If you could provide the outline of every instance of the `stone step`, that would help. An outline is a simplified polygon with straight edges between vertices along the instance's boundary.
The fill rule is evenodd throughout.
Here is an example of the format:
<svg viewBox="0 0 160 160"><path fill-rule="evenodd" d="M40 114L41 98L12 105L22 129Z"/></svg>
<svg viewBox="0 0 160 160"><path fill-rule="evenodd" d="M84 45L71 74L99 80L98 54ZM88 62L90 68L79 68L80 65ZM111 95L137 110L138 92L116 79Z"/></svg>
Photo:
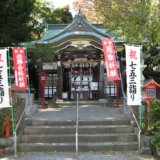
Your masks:
<svg viewBox="0 0 160 160"><path fill-rule="evenodd" d="M89 143L92 142L122 142L137 141L137 135L133 133L130 133L126 134L82 134L78 135L78 141L82 143L83 142ZM43 134L44 135L23 135L21 138L21 142L24 143L74 143L75 141L75 134L65 135L67 134L59 135L50 135L52 134L47 135Z"/></svg>
<svg viewBox="0 0 160 160"><path fill-rule="evenodd" d="M92 105L96 105L94 104L98 105L102 105L108 102L108 101L104 99L102 100L80 100L79 103L81 105L86 104L89 105L87 104ZM75 105L77 104L77 101L57 101L56 104L64 106L65 105L70 105L68 106Z"/></svg>
<svg viewBox="0 0 160 160"><path fill-rule="evenodd" d="M79 152L83 152L96 151L96 152L101 151L134 151L138 149L138 143L136 142L109 142L101 143L79 143L78 148ZM21 152L54 152L58 151L63 152L73 152L76 150L75 143L20 143L18 146L18 150Z"/></svg>
<svg viewBox="0 0 160 160"><path fill-rule="evenodd" d="M134 128L131 124L129 119L124 117L120 118L119 117L115 118L110 117L102 120L79 120L78 136L79 144L79 152L87 152L91 151L96 152L103 151L101 152L110 151L134 151L138 150L137 136L134 132ZM27 118L26 121L26 126L23 134L21 137L20 143L18 144L18 148L20 152L56 152L54 151L61 152L75 152L75 146L76 136L75 138L76 130L76 120L65 120L67 121L61 120L57 121L44 119L31 119Z"/></svg>
<svg viewBox="0 0 160 160"><path fill-rule="evenodd" d="M133 127L128 125L119 125L121 126L114 125L110 126L102 125L87 125L85 126L79 126L78 133L81 134L97 134L104 133L102 134L111 133L129 133L133 132ZM76 130L76 127L74 126L27 126L24 130L24 134L74 134Z"/></svg>
<svg viewBox="0 0 160 160"><path fill-rule="evenodd" d="M5 155L8 156L14 155L14 147L13 146L5 148Z"/></svg>
<svg viewBox="0 0 160 160"><path fill-rule="evenodd" d="M121 124L125 125L129 125L130 124L130 120L126 118L124 119L118 119L112 118L114 119L100 120L89 120L83 121L85 120L79 120L79 125L123 125ZM28 119L26 119L26 124L29 126L56 126L54 125L58 126L63 125L61 126L75 125L76 123L76 121L69 120L67 121L58 121L44 120Z"/></svg>
<svg viewBox="0 0 160 160"><path fill-rule="evenodd" d="M80 100L79 103L81 105L87 105L85 104L89 105L87 104L92 105L100 105L105 106L103 105L108 106L115 106L117 102L117 100L113 98L114 99L106 98L108 99L93 100ZM68 105L69 106L78 104L77 103L77 101L64 101L66 100L63 101L59 100L61 101L56 101L56 104L64 106L64 105L67 106ZM119 99L119 104L123 104L123 99ZM40 101L39 103L41 103Z"/></svg>

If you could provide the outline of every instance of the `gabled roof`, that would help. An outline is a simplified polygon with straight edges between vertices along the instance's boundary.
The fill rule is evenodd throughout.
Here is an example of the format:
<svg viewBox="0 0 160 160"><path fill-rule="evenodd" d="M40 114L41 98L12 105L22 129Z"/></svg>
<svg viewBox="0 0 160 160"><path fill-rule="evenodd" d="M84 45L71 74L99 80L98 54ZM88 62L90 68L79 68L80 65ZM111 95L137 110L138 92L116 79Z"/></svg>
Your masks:
<svg viewBox="0 0 160 160"><path fill-rule="evenodd" d="M99 49L102 49L102 45L101 40L104 38L113 38L115 43L122 43L125 41L120 39L116 38L112 32L110 32L107 34L106 35L107 29L102 26L104 25L98 24L90 24L85 17L80 11L74 18L72 22L69 24L48 24L46 25L46 29L41 39L34 41L31 42L30 45L39 44L52 44L53 46L58 48L58 50L61 49L68 47L71 43L72 40L79 39L84 39L89 41L91 46L93 46Z"/></svg>
<svg viewBox="0 0 160 160"><path fill-rule="evenodd" d="M157 81L156 83L154 79L149 79L145 80L143 84L143 88L146 88L150 85L155 85L155 86L160 88L160 84L157 83Z"/></svg>
<svg viewBox="0 0 160 160"><path fill-rule="evenodd" d="M68 36L66 35L68 32L68 35L88 35L92 34L93 36L93 34L98 38L111 37L111 36L99 31L97 28L87 22L86 17L80 12L79 11L78 15L76 15L71 24L70 24L63 29L59 34L55 35L50 38L46 39L47 40L44 40L49 42L49 41L53 42L60 37L65 37L65 35Z"/></svg>

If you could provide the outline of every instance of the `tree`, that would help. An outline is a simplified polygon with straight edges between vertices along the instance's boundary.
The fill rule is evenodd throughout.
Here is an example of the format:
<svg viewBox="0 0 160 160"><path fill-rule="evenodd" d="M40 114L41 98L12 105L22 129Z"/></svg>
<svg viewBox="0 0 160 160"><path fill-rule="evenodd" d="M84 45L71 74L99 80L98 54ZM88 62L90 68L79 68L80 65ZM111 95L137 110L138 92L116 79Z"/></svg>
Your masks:
<svg viewBox="0 0 160 160"><path fill-rule="evenodd" d="M33 10L31 14L31 18L30 22L29 22L31 26L33 26L32 30L31 34L32 32L32 38L35 39L40 38L43 31L45 27L46 22L46 18L50 15L51 15L51 10L55 9L54 8L54 7L51 3L47 2L44 0L35 0L34 6Z"/></svg>
<svg viewBox="0 0 160 160"><path fill-rule="evenodd" d="M44 30L46 24L62 24L71 23L72 19L72 15L69 10L69 6L66 6L62 8L57 8L55 9L53 5L51 3L47 2L44 0L36 0L33 11L31 15L32 19L30 22L30 23L33 27L32 33L33 39L40 39ZM36 65L41 66L44 61L46 62L54 59L53 51L53 47L52 49L50 45L36 45L32 48L29 48L29 56L36 60L38 59L38 61Z"/></svg>
<svg viewBox="0 0 160 160"><path fill-rule="evenodd" d="M100 14L101 13L96 11L95 2L94 4L95 0L75 0L73 3L74 10L75 9L78 13L79 9L86 17L89 22L94 23L100 23L102 22L102 18Z"/></svg>
<svg viewBox="0 0 160 160"><path fill-rule="evenodd" d="M61 9L54 9L54 6L44 0L1 0L0 5L0 46L15 46L22 42L30 41L34 39L40 38L42 33L43 33L44 29L46 23L68 23L72 20L72 16L69 10L68 6L65 7Z"/></svg>
<svg viewBox="0 0 160 160"><path fill-rule="evenodd" d="M42 44L37 44L33 47L28 48L28 57L30 60L30 64L31 64L37 68L41 68L44 62L53 62L55 54L54 56L54 49L50 47L52 46L49 44L40 45Z"/></svg>
<svg viewBox="0 0 160 160"><path fill-rule="evenodd" d="M49 23L59 24L62 23L70 23L72 20L72 16L70 12L69 11L69 6L66 6L62 8L56 8L56 10L52 4L52 3L47 2L44 0L36 0L33 11L31 15L32 19L30 22L30 23L33 27L32 35L33 39L37 39L41 37L44 30L46 24Z"/></svg>
<svg viewBox="0 0 160 160"><path fill-rule="evenodd" d="M0 5L0 46L4 46L2 47L8 46L12 46L16 45L21 42L30 40L31 38L31 32L32 28L29 24L30 19L31 19L30 15L33 9L34 0L1 0Z"/></svg>
<svg viewBox="0 0 160 160"><path fill-rule="evenodd" d="M71 23L71 22L73 18L71 12L69 10L69 6L67 6L69 5L65 6L62 8L57 8L53 11L52 12L52 13L46 20L47 23L62 24L66 24Z"/></svg>
<svg viewBox="0 0 160 160"><path fill-rule="evenodd" d="M126 39L127 43L142 44L144 45L144 52L147 54L146 59L147 69L152 69L154 65L160 64L160 52L159 46L160 44L160 22L159 24L160 18L160 4L158 1L152 0L95 0L94 2L97 9L101 14L103 17L104 23L109 29L113 30L119 35L123 38ZM156 60L151 63L149 62L152 60ZM153 57L156 56L156 59Z"/></svg>
<svg viewBox="0 0 160 160"><path fill-rule="evenodd" d="M33 9L32 16L32 21L30 22L33 26L33 28L32 35L34 39L40 39L44 30L46 24L62 24L69 23L73 20L72 15L69 11L69 6L66 6L62 8L58 8L54 9L54 7L52 4L48 3L43 0L37 0L35 4L34 11ZM33 65L35 65L39 67L40 69L42 66L43 62L48 62L53 61L55 55L54 54L54 50L49 43L48 45L46 44L44 45L36 44L34 47L28 48L29 57L33 63Z"/></svg>

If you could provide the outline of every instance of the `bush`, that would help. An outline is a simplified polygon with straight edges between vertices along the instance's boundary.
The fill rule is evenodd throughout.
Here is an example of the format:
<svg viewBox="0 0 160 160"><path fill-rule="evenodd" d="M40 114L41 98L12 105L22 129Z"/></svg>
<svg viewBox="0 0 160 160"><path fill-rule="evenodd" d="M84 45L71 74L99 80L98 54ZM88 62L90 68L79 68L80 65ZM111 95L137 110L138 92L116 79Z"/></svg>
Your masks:
<svg viewBox="0 0 160 160"><path fill-rule="evenodd" d="M1 110L0 111L0 137L4 137L5 131L5 117Z"/></svg>
<svg viewBox="0 0 160 160"><path fill-rule="evenodd" d="M160 147L160 100L158 99L156 99L152 101L151 104L150 112L151 128L152 137L151 140L151 144L157 149L159 149Z"/></svg>

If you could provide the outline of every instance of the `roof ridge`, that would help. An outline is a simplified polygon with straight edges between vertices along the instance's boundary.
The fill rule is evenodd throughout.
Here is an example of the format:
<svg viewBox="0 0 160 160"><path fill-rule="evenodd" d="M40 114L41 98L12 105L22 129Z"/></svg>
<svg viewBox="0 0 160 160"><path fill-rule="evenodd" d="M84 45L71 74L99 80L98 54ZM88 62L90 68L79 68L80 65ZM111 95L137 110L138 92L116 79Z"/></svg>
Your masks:
<svg viewBox="0 0 160 160"><path fill-rule="evenodd" d="M54 36L50 38L45 40L46 41L56 38L59 36L62 36L60 35L64 34L75 25L79 23L85 24L85 25L89 27L96 33L104 37L111 37L111 36L101 32L94 26L91 24L89 24L85 16L80 12L74 17L74 18L72 22L67 26L64 28L63 29L59 34L55 35Z"/></svg>

